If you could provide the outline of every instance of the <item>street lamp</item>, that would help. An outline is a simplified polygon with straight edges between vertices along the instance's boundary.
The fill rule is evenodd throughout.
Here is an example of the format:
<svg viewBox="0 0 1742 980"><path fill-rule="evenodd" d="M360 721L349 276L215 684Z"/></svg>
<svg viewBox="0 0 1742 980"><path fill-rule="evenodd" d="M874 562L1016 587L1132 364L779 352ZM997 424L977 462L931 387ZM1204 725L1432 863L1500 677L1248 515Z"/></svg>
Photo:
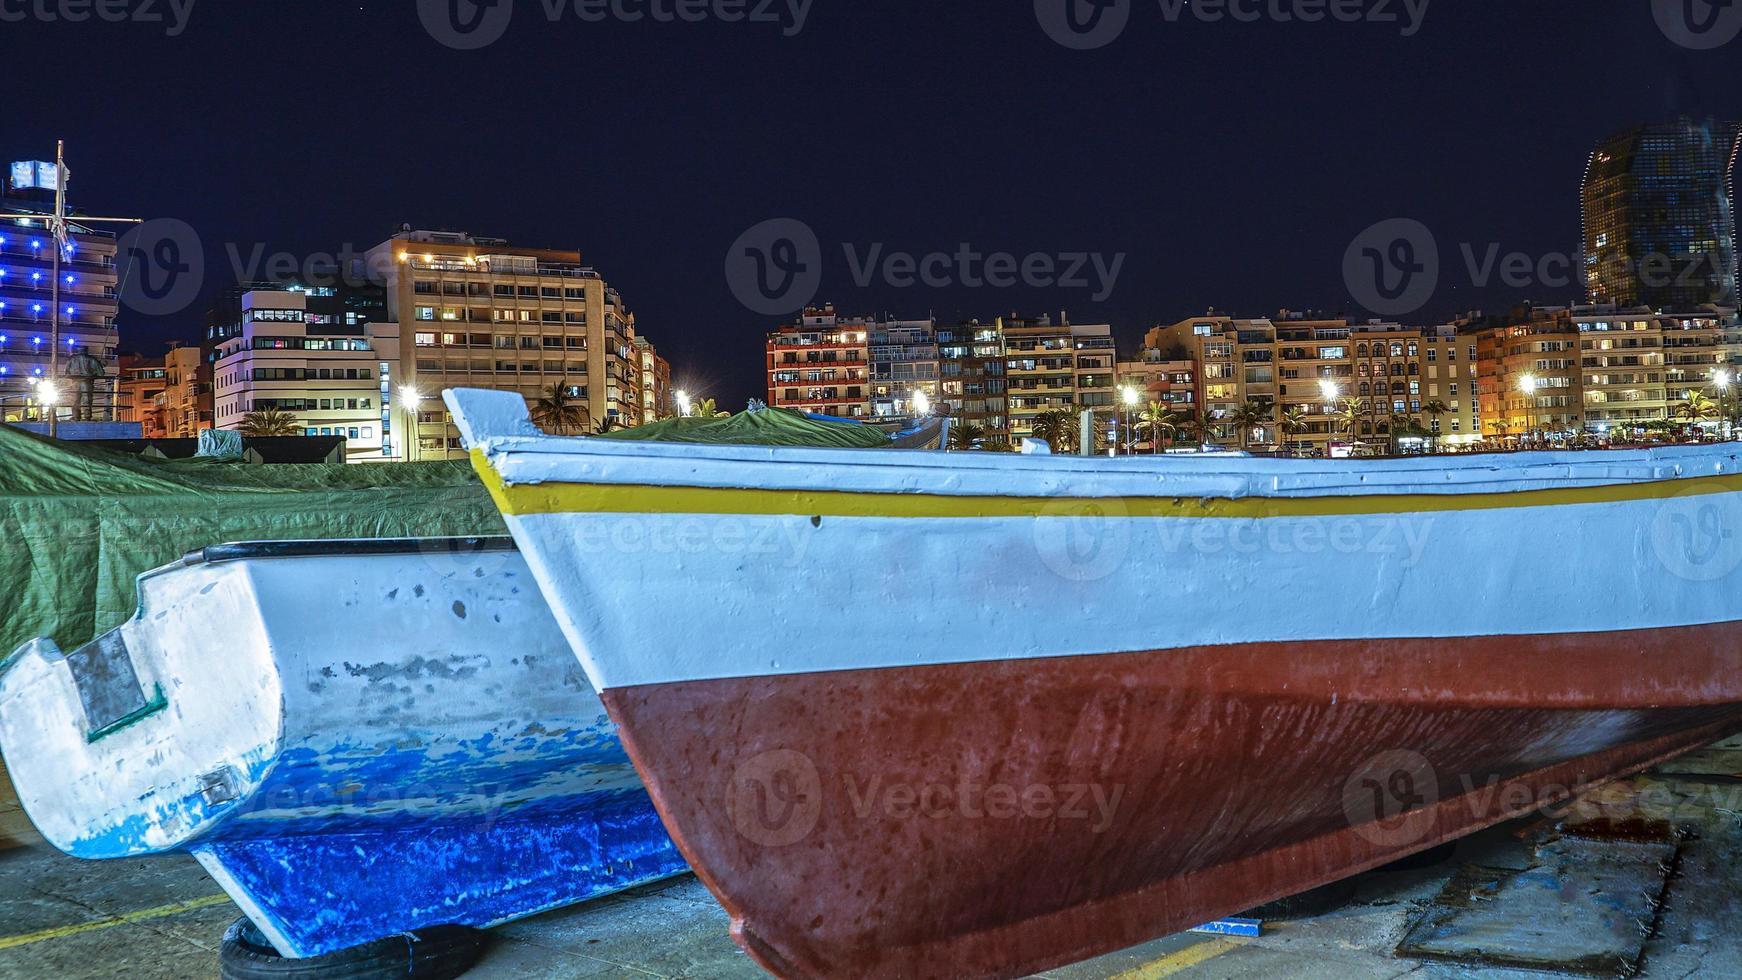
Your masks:
<svg viewBox="0 0 1742 980"><path fill-rule="evenodd" d="M399 389L401 401L405 405L410 423L405 438L406 442L405 457L407 462L413 461L413 447L419 436L417 412L418 407L423 399L422 393L413 385L407 384Z"/></svg>
<svg viewBox="0 0 1742 980"><path fill-rule="evenodd" d="M1730 390L1733 380L1732 373L1722 367L1714 370L1712 377L1712 384L1718 390L1720 411L1724 429L1724 436L1726 440L1732 437L1732 422L1733 412L1729 402Z"/></svg>
<svg viewBox="0 0 1742 980"><path fill-rule="evenodd" d="M912 410L916 417L929 417L932 412L931 398L925 390L917 389L912 394Z"/></svg>
<svg viewBox="0 0 1742 980"><path fill-rule="evenodd" d="M674 393L680 410L681 417L690 417L692 412L692 398L686 390L679 390Z"/></svg>
<svg viewBox="0 0 1742 980"><path fill-rule="evenodd" d="M1131 413L1141 404L1141 394L1135 386L1121 386L1120 393L1122 403L1125 408L1125 423L1127 447L1132 455L1136 453Z"/></svg>
<svg viewBox="0 0 1742 980"><path fill-rule="evenodd" d="M38 379L36 383L36 397L39 405L47 409L51 420L58 414L56 410L59 393L55 385L47 379Z"/></svg>
<svg viewBox="0 0 1742 980"><path fill-rule="evenodd" d="M1526 395L1529 400L1527 404L1527 434L1533 443L1535 439L1535 421L1536 395L1540 384L1539 380L1534 374L1526 373L1519 379L1519 387L1522 393Z"/></svg>

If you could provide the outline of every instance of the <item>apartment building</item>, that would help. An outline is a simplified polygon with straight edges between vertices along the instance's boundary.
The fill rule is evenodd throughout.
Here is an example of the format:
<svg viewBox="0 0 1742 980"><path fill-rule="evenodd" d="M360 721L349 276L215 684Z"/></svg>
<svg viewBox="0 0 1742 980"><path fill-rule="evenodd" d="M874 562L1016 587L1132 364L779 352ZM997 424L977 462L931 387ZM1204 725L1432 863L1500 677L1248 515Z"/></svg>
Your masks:
<svg viewBox="0 0 1742 980"><path fill-rule="evenodd" d="M635 356L639 363L639 378L642 394L642 423L656 421L676 414L669 362L657 352L651 343L644 338L636 337L634 344Z"/></svg>
<svg viewBox="0 0 1742 980"><path fill-rule="evenodd" d="M1673 419L1680 404L1693 389L1717 398L1721 370L1733 374L1742 363L1742 328L1733 312L1709 307L1694 313L1659 313L1646 306L1624 309L1602 305L1529 309L1478 332L1482 411L1489 436L1508 441L1556 439L1574 433L1634 432L1646 424Z"/></svg>
<svg viewBox="0 0 1742 980"><path fill-rule="evenodd" d="M405 335L398 376L425 396L416 425L420 458L462 455L458 433L438 397L444 388L463 386L517 391L531 403L559 384L584 408L589 429L610 418L623 425L638 425L646 418L646 397L634 318L618 293L574 251L511 246L506 240L462 233L412 230L409 225L365 254L369 276L385 289L388 314Z"/></svg>
<svg viewBox="0 0 1742 980"><path fill-rule="evenodd" d="M240 297L241 322L217 344L215 362L210 368L215 379L216 428L238 431L249 412L273 410L292 414L305 435L346 437L346 460L360 462L416 458L415 449L395 441L394 394L401 351L397 323L380 321L346 323L342 317L310 312L310 293L300 290L255 290Z"/></svg>
<svg viewBox="0 0 1742 980"><path fill-rule="evenodd" d="M95 421L115 421L119 373L118 359L116 237L70 218L68 241L59 262L59 349L55 351L55 244L47 225L53 211L52 192L6 184L0 204L0 418L9 421L46 421L47 413L38 385L50 380L59 419L73 419L79 379L66 377L71 358L84 352L104 364L104 376L94 380L91 417Z"/></svg>
<svg viewBox="0 0 1742 980"><path fill-rule="evenodd" d="M168 434L165 427L159 398L166 389L166 370L164 357L149 357L133 354L123 354L118 357L119 387L116 421L140 424L142 438L166 438Z"/></svg>
<svg viewBox="0 0 1742 980"><path fill-rule="evenodd" d="M1012 441L1032 436L1034 417L1050 411L1074 411L1087 408L1111 415L1116 407L1115 377L1117 358L1110 324L1072 324L1063 313L1055 322L1050 316L1028 319L1011 316L1001 320L1006 348L1007 397Z"/></svg>
<svg viewBox="0 0 1742 980"><path fill-rule="evenodd" d="M986 443L1010 442L1010 428L1006 367L1006 351L1002 321L967 320L953 325L940 325L937 329L939 356L939 408L961 424L979 427Z"/></svg>
<svg viewBox="0 0 1742 980"><path fill-rule="evenodd" d="M1197 369L1197 407L1203 411L1211 441L1236 444L1240 435L1229 421L1249 402L1263 407L1267 419L1250 430L1248 441L1251 446L1325 455L1350 442L1387 443L1403 427L1436 436L1443 445L1476 442L1481 432L1472 341L1460 339L1458 324L1419 327L1378 320L1359 322L1285 310L1272 318L1240 318L1214 312L1152 329L1145 338L1144 360L1193 363ZM1351 398L1359 408L1352 432L1344 413Z"/></svg>
<svg viewBox="0 0 1742 980"><path fill-rule="evenodd" d="M870 323L864 319L840 317L832 305L804 310L797 323L781 326L769 334L765 341L768 405L845 418L865 419L871 416L869 346Z"/></svg>
<svg viewBox="0 0 1742 980"><path fill-rule="evenodd" d="M196 438L200 430L214 427L214 394L212 365L202 354L201 348L174 344L164 357L164 387L156 399L153 410L165 438Z"/></svg>
<svg viewBox="0 0 1742 980"><path fill-rule="evenodd" d="M922 392L934 404L938 401L941 367L936 323L934 319L907 320L879 317L868 321L871 413L873 419L894 419L915 415L916 394Z"/></svg>

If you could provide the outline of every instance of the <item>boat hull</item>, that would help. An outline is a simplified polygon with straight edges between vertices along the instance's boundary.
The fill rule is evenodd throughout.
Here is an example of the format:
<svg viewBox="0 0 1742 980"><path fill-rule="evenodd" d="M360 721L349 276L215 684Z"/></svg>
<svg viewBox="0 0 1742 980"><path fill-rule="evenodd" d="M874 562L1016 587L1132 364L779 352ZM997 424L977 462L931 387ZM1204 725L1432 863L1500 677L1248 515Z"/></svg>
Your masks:
<svg viewBox="0 0 1742 980"><path fill-rule="evenodd" d="M685 871L594 690L581 672L519 554L506 539L430 539L417 542L286 542L215 547L141 577L136 618L80 650L62 653L50 640L33 641L0 666L0 747L27 813L49 842L75 857L99 859L183 851L194 855L283 955L308 958L432 925L491 926Z"/></svg>
<svg viewBox="0 0 1742 980"><path fill-rule="evenodd" d="M1658 659L1662 647L1699 640L1669 635L1436 644L1423 641L1163 652L694 682L610 690L604 696L678 843L732 914L736 938L778 976L1011 977L1078 960L1294 894L1563 800L1597 783L1742 730L1742 705L1616 709L1673 672L1711 666L1702 654ZM1513 696L1465 704L1411 698L1362 678L1410 676L1412 661L1502 689L1521 672L1554 676L1610 654L1617 663L1649 658L1659 665L1652 675L1604 669L1615 689L1584 707L1542 708Z"/></svg>
<svg viewBox="0 0 1742 980"><path fill-rule="evenodd" d="M742 945L781 976L1015 976L1120 948L1344 876L1533 809L1742 728L1742 459L1738 446L1359 463L1220 458L1093 460L1031 456L601 445L538 435L515 396L450 390L447 402L564 632L606 702L678 845L732 913Z"/></svg>

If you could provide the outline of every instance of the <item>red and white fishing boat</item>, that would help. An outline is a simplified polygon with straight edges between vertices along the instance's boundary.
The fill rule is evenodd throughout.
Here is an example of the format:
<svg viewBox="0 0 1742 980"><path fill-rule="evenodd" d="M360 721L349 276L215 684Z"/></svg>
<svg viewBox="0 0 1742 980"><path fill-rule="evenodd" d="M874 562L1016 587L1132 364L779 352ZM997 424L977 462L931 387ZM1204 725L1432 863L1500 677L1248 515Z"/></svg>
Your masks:
<svg viewBox="0 0 1742 980"><path fill-rule="evenodd" d="M772 972L789 976L1015 976L1120 948L1384 864L1742 729L1742 446L1352 462L1214 458L1121 459L656 445L539 435L515 393L450 391L446 399L560 623L604 699L678 846L731 913L738 941Z"/></svg>

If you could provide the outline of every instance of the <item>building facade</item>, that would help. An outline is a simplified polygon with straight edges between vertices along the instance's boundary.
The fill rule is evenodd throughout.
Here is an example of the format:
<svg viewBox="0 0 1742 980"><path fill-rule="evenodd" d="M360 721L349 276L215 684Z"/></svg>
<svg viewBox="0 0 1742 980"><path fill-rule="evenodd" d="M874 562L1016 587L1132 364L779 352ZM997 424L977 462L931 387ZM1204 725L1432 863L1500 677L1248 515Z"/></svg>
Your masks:
<svg viewBox="0 0 1742 980"><path fill-rule="evenodd" d="M418 452L425 458L462 456L458 432L439 399L442 389L462 386L517 391L531 404L559 385L582 407L589 430L609 419L630 427L644 421L646 397L633 314L597 271L583 264L579 251L516 247L503 240L453 232L415 231L407 228L365 254L370 277L385 289L388 318L399 324L404 340L399 377L424 397L417 419Z"/></svg>
<svg viewBox="0 0 1742 980"><path fill-rule="evenodd" d="M804 310L797 323L780 326L765 339L765 362L769 405L843 418L868 419L871 413L869 346L870 326L867 320L839 317L832 305Z"/></svg>
<svg viewBox="0 0 1742 980"><path fill-rule="evenodd" d="M936 322L932 318L908 320L879 317L863 322L869 336L870 412L873 419L894 419L910 417L916 413L916 396L921 393L935 405L939 397L940 359Z"/></svg>
<svg viewBox="0 0 1742 980"><path fill-rule="evenodd" d="M116 421L119 372L117 349L117 242L113 235L70 218L67 247L60 257L58 300L59 346L55 341L56 284L55 245L47 224L53 212L53 192L15 187L8 183L0 200L0 418L9 421L47 421L41 383L53 384L49 397L60 420L87 416L94 421ZM101 376L91 378L89 406L80 406L80 373L93 362L73 360L84 353L101 365Z"/></svg>
<svg viewBox="0 0 1742 980"><path fill-rule="evenodd" d="M947 413L959 424L980 429L982 444L1002 445L1010 442L1006 349L1001 319L986 323L977 320L968 320L952 325L940 325L937 330L939 357L939 410Z"/></svg>
<svg viewBox="0 0 1742 980"><path fill-rule="evenodd" d="M1006 367L1011 440L1016 441L1032 436L1035 417L1053 411L1075 412L1088 408L1111 417L1116 407L1115 377L1117 358L1111 327L1106 324L1073 324L1062 313L1056 322L1049 316L1028 319L1012 316L1001 320L1006 350Z"/></svg>
<svg viewBox="0 0 1742 980"><path fill-rule="evenodd" d="M1506 442L1541 442L1579 434L1620 436L1642 432L1647 425L1674 420L1691 390L1719 399L1742 365L1742 326L1733 312L1659 313L1648 307L1621 309L1605 306L1539 308L1522 311L1508 322L1485 327L1477 334L1482 408L1488 436Z"/></svg>
<svg viewBox="0 0 1742 980"><path fill-rule="evenodd" d="M1733 192L1742 129L1737 124L1684 117L1672 122L1638 127L1606 140L1591 153L1582 187L1585 269L1589 301L1622 308L1642 306L1657 310L1695 310L1706 304L1737 305L1737 237Z"/></svg>
<svg viewBox="0 0 1742 980"><path fill-rule="evenodd" d="M398 324L388 321L345 322L343 316L310 312L311 294L298 290L254 290L240 297L241 323L218 343L212 370L215 380L217 429L241 430L248 413L273 410L291 414L304 435L339 436L347 438L346 459L355 462L416 458L414 448L395 438L401 419L395 418L394 394L400 357Z"/></svg>
<svg viewBox="0 0 1742 980"><path fill-rule="evenodd" d="M149 357L133 354L123 354L117 359L120 374L117 421L137 423L141 426L142 438L168 438L160 398L166 388L166 369L163 357Z"/></svg>
<svg viewBox="0 0 1742 980"><path fill-rule="evenodd" d="M164 357L164 389L157 397L154 413L165 437L172 438L196 438L200 430L214 427L214 392L212 380L212 365L204 356L200 347L173 344Z"/></svg>

